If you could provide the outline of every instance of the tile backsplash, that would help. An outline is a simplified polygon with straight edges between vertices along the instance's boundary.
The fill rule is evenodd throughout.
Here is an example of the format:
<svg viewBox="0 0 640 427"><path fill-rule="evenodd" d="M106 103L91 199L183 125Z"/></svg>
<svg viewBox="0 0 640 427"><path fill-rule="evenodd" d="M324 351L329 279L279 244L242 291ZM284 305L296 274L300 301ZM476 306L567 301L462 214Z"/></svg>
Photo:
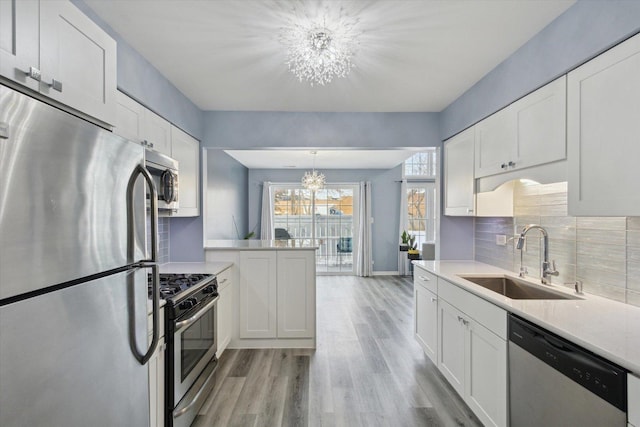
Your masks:
<svg viewBox="0 0 640 427"><path fill-rule="evenodd" d="M524 253L516 249L517 236L526 224L534 223L542 225L549 233L549 259L555 260L560 276L552 278L552 282L572 286L577 279L582 281L587 292L640 307L640 217L574 217L567 214L567 183L542 184L517 182L514 188L514 217L486 218L475 218L475 260L516 272L520 269L521 260L530 277L541 277L542 235L536 230L531 230L527 235L527 242ZM496 245L496 237L499 233L507 236L507 246Z"/></svg>
<svg viewBox="0 0 640 427"><path fill-rule="evenodd" d="M169 227L170 222L168 217L159 217L158 220L158 263L165 263L169 262ZM147 216L147 243L147 253L150 254L151 236L151 227L150 218L151 217Z"/></svg>

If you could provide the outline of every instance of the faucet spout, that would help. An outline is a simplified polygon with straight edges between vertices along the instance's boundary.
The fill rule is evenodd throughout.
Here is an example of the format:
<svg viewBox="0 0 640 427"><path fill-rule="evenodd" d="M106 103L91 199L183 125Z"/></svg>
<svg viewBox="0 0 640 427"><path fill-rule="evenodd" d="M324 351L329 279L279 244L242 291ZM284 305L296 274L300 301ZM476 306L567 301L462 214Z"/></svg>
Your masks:
<svg viewBox="0 0 640 427"><path fill-rule="evenodd" d="M518 250L523 250L527 233L533 229L539 230L543 236L543 251L542 274L541 280L543 284L547 284L551 283L550 276L558 276L559 274L555 267L555 262L549 262L549 240L547 231L541 226L537 224L528 224L523 229L520 235L516 246ZM521 270L522 272L522 265Z"/></svg>

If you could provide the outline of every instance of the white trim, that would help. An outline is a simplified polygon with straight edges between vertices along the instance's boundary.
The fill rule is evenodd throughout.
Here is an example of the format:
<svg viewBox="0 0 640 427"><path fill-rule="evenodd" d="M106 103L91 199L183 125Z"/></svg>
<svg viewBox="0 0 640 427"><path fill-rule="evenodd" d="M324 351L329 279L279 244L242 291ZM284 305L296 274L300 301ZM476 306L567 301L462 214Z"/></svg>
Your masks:
<svg viewBox="0 0 640 427"><path fill-rule="evenodd" d="M372 274L374 276L398 276L400 272L396 271L373 271Z"/></svg>

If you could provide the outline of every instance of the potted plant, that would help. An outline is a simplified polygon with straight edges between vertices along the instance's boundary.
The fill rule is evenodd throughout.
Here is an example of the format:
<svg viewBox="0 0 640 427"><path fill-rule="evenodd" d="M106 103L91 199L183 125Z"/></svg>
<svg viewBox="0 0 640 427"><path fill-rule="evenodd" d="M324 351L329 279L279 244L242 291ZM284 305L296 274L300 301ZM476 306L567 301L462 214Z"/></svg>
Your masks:
<svg viewBox="0 0 640 427"><path fill-rule="evenodd" d="M408 234L406 230L404 230L401 236L400 235L401 239L402 242L399 247L399 250L405 252L410 248L409 244L409 240L411 236Z"/></svg>
<svg viewBox="0 0 640 427"><path fill-rule="evenodd" d="M407 251L408 253L407 255L409 260L417 260L420 258L420 254L418 249L417 248L417 244L415 241L416 237L413 235L409 237L409 247Z"/></svg>

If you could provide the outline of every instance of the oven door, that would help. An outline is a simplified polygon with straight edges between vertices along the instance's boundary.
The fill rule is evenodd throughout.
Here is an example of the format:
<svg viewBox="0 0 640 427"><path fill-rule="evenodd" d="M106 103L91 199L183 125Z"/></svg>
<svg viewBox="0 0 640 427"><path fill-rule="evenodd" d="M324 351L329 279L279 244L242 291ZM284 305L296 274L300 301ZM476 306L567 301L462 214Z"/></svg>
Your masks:
<svg viewBox="0 0 640 427"><path fill-rule="evenodd" d="M186 320L180 320L175 323L173 358L174 364L174 405L177 405L196 381L209 362L215 355L217 348L216 325L216 313L218 296Z"/></svg>

